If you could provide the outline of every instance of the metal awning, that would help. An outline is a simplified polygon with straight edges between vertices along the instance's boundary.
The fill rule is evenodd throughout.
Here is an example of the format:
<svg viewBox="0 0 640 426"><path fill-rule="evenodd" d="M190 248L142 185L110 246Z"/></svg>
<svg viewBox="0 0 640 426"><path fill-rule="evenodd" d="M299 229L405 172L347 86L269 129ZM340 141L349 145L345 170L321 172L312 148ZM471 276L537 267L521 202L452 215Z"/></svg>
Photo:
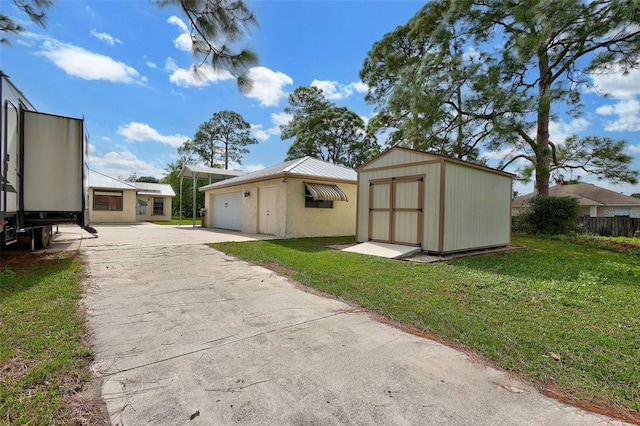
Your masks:
<svg viewBox="0 0 640 426"><path fill-rule="evenodd" d="M330 184L312 183L305 182L306 187L312 196L314 200L331 201L348 201L347 195L334 184Z"/></svg>

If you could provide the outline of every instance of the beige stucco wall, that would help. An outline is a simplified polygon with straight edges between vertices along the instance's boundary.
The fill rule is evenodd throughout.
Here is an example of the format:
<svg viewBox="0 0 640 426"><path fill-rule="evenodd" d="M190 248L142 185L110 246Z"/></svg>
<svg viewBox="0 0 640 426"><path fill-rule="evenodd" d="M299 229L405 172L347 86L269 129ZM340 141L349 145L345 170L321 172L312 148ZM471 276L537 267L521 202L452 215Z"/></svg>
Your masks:
<svg viewBox="0 0 640 426"><path fill-rule="evenodd" d="M356 227L357 185L353 183L342 183L338 182L288 178L286 197L287 214L286 225L286 238L328 236L355 235ZM334 201L332 209L320 208L305 208L305 189L304 182L313 182L337 185L347 196L349 202Z"/></svg>
<svg viewBox="0 0 640 426"><path fill-rule="evenodd" d="M334 209L313 209L304 207L304 180L289 176L285 184L282 177L205 191L206 226L212 228L214 221L214 213L213 208L215 195L239 191L243 193L248 190L251 196L242 198L242 232L249 233L259 233L264 227L260 225L260 210L265 207L260 204L260 193L267 188L274 188L275 194L275 202L270 213L275 218L274 235L281 238L320 236L353 235L355 231L356 199L356 183L350 184L335 183L348 195L349 202L334 202ZM309 182L334 183L330 181L315 180L308 179Z"/></svg>
<svg viewBox="0 0 640 426"><path fill-rule="evenodd" d="M225 194L239 191L243 194L249 190L249 197L242 197L242 232L249 233L258 233L259 229L259 192L260 188L271 187L276 187L276 205L273 214L276 219L275 235L284 238L286 226L285 214L286 196L286 187L281 178L277 178L264 181L254 182L205 191L206 227L213 228L214 218L214 211L213 207L215 194Z"/></svg>
<svg viewBox="0 0 640 426"><path fill-rule="evenodd" d="M141 198L148 202L146 207L145 205L145 214L141 215L140 213L136 215L138 221L171 221L172 201L173 197L168 196L164 197L156 197L149 195L138 195L137 198ZM163 210L164 214L162 215L153 215L153 202L154 198L163 198L164 206ZM136 206L136 213L137 211L137 204Z"/></svg>
<svg viewBox="0 0 640 426"><path fill-rule="evenodd" d="M92 224L107 223L136 223L136 205L137 199L135 190L123 190L123 210L121 211L93 210L93 193L94 189L90 187L89 194L89 211L90 221ZM108 189L102 190L96 187L96 191L111 191Z"/></svg>

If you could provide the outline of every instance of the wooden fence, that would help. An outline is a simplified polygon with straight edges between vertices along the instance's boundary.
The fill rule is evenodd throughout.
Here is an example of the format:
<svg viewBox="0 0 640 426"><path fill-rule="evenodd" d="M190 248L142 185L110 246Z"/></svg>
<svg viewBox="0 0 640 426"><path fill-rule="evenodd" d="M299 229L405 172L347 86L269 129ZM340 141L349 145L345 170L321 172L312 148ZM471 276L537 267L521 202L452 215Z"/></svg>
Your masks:
<svg viewBox="0 0 640 426"><path fill-rule="evenodd" d="M636 231L640 231L640 218L632 218L623 216L611 217L595 217L583 216L578 219L580 227L584 232L603 236L624 237L633 237Z"/></svg>

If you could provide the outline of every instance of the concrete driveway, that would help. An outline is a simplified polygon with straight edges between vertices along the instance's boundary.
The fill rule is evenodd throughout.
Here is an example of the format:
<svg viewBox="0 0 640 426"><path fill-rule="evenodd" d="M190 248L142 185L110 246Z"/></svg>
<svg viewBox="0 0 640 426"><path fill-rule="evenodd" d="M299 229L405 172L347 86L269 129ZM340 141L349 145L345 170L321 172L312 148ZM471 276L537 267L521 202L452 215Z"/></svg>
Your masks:
<svg viewBox="0 0 640 426"><path fill-rule="evenodd" d="M370 315L341 302L306 292L271 271L240 261L202 245L206 242L259 238L231 232L220 233L202 229L166 227L148 225L99 227L100 239L78 238L62 233L55 244L77 244L87 262L89 288L84 299L95 352L94 373L103 379L102 391L113 425L215 425L238 424L311 425L434 425L587 425L616 424L612 420L552 401L502 372L475 363L463 353L375 321Z"/></svg>

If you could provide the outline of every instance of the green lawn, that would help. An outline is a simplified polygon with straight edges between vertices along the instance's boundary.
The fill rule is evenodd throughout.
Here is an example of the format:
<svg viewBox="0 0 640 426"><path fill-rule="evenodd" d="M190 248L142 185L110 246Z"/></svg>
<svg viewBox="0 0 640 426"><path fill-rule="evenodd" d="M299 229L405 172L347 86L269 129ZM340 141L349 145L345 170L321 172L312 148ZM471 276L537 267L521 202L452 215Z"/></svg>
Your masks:
<svg viewBox="0 0 640 426"><path fill-rule="evenodd" d="M549 239L515 235L512 242L527 249L466 258L444 263L420 264L341 252L323 246L329 239L303 239L211 244L218 250L272 268L305 284L364 306L396 321L408 324L479 352L496 365L529 381L543 391L564 394L571 401L625 409L639 421L640 400L640 246L632 241L624 246L587 238L563 238Z"/></svg>
<svg viewBox="0 0 640 426"><path fill-rule="evenodd" d="M160 225L183 225L183 226L187 225L192 226L193 224L193 218L191 217L183 217L181 221L178 217L171 217L173 218L169 221L152 221L153 224ZM198 226L202 225L201 224L201 218L196 216L196 220L195 224Z"/></svg>
<svg viewBox="0 0 640 426"><path fill-rule="evenodd" d="M87 346L83 344L84 318L78 311L78 304L82 291L81 285L82 271L80 258L72 254L53 256L44 256L27 253L3 253L0 271L0 423L37 425L60 424L78 424L78 407L72 408L74 395L89 377L87 371L91 353Z"/></svg>

